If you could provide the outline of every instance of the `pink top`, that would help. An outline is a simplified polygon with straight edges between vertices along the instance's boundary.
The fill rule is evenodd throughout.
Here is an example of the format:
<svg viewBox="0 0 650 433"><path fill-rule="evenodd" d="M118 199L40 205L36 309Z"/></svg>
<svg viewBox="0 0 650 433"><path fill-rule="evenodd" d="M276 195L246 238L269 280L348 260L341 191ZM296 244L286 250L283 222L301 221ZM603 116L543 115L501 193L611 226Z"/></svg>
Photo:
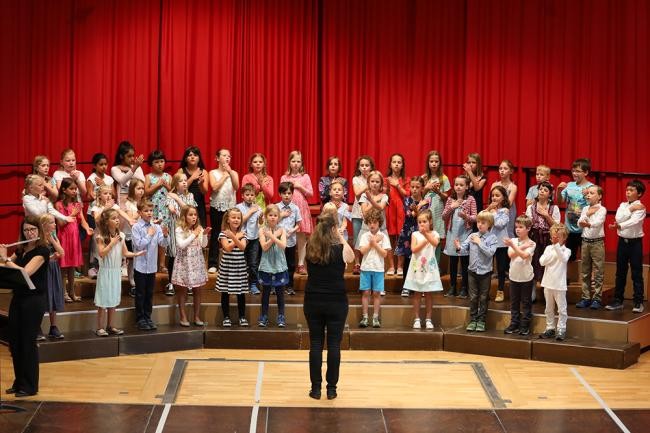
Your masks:
<svg viewBox="0 0 650 433"><path fill-rule="evenodd" d="M271 203L274 195L274 182L272 177L268 175L264 177L262 185L260 185L257 178L254 173L246 173L243 177L240 183L241 187L249 183L253 184L255 188L256 194L262 192L264 197L264 204Z"/></svg>

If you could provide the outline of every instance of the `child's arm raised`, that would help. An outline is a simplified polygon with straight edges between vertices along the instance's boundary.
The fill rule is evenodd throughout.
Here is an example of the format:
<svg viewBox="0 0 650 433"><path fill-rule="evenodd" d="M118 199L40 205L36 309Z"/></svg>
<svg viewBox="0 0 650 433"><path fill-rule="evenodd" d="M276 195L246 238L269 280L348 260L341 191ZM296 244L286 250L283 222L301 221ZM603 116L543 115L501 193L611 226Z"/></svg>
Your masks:
<svg viewBox="0 0 650 433"><path fill-rule="evenodd" d="M273 244L273 236L269 229L263 229L259 231L259 242L262 249L262 251L268 251L271 247Z"/></svg>
<svg viewBox="0 0 650 433"><path fill-rule="evenodd" d="M100 257L104 257L109 254L110 250L116 245L121 242L121 238L119 234L115 236L111 236L110 243L106 244L103 236L96 237L96 240L98 249L98 253Z"/></svg>

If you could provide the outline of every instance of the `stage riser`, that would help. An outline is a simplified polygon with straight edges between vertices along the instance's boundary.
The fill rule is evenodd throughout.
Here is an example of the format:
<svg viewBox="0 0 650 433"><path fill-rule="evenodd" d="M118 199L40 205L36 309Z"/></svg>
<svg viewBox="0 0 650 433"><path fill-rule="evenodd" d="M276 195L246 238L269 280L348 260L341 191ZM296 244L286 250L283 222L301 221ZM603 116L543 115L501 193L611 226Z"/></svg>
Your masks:
<svg viewBox="0 0 650 433"><path fill-rule="evenodd" d="M534 337L506 336L495 331L483 333L469 333L460 328L444 330L438 327L433 330L421 330L417 331L405 329L389 330L380 329L362 330L345 328L341 346L342 350L408 350L429 351L440 350L498 357L536 360L561 363L623 369L637 362L640 355L640 344L627 344L599 343L569 339L563 343L539 339ZM154 332L144 332L138 331L118 337L82 338L39 344L40 361L44 363L57 361L206 348L242 349L262 349L309 350L309 336L307 328L291 327L283 330L275 329L249 329L235 327L230 329L205 329L193 328L180 331L166 327Z"/></svg>
<svg viewBox="0 0 650 433"><path fill-rule="evenodd" d="M590 339L596 338L601 340L617 342L640 341L636 339L629 339L627 323L605 320L591 320L569 317L567 324L569 334L576 337ZM97 327L95 311L59 314L57 318L58 326L64 333L83 331L90 333ZM433 323L446 329L465 325L469 320L469 308L462 306L433 306ZM380 315L383 328L411 327L413 320L412 308L407 304L403 306L393 305L382 307ZM151 317L159 325L177 325L178 319L177 306L156 306ZM220 304L202 304L201 317L208 322L208 327L221 327L222 316ZM496 310L488 310L487 325L489 329L503 330L510 324L510 312ZM286 305L285 310L286 321L289 325L307 327L302 305ZM135 325L135 313L132 307L117 310L115 317L115 326L126 328ZM350 305L347 322L351 328L356 329L362 315L361 305ZM260 304L248 304L247 309L247 317L252 327L257 327L257 322L260 312ZM531 331L535 333L542 333L545 328L545 315L538 314L533 316ZM277 311L276 305L271 305L269 311L270 326L276 329ZM234 323L238 320L236 306L231 306L230 316ZM46 314L42 326L43 330L48 330L49 322ZM188 303L186 310L188 317L192 317L192 306ZM420 317L424 318L424 308L421 308ZM642 348L650 345L642 340ZM372 317L372 306L368 312ZM647 331L641 335L649 335Z"/></svg>
<svg viewBox="0 0 650 433"><path fill-rule="evenodd" d="M571 282L568 289L567 296L568 301L572 303L578 302L581 297L581 275L580 271L581 261L569 263L568 272L568 277ZM605 262L605 270L603 296L604 301L608 302L613 294L612 290L615 284L615 276L616 264L611 262ZM77 279L77 293L86 298L93 298L95 289L95 281L85 278ZM385 290L390 293L399 293L403 289L402 277L392 276L385 276ZM358 293L359 277L349 272L345 276L346 291L351 294ZM159 273L156 277L155 291L163 292L168 281L167 274ZM294 287L298 291L303 291L307 280L307 276L295 274ZM645 286L644 299L648 300L649 272L650 266L644 264L643 273ZM625 295L625 299L633 299L631 275L628 271ZM216 275L209 275L209 281L206 285L207 289L211 290L215 288ZM492 279L490 298L494 299L498 285L496 279ZM441 280L446 291L449 286L449 275L442 275ZM129 283L123 278L123 294L128 295ZM542 288L537 288L537 297L544 297ZM505 298L509 298L506 281ZM457 284L459 288L461 284L459 276Z"/></svg>

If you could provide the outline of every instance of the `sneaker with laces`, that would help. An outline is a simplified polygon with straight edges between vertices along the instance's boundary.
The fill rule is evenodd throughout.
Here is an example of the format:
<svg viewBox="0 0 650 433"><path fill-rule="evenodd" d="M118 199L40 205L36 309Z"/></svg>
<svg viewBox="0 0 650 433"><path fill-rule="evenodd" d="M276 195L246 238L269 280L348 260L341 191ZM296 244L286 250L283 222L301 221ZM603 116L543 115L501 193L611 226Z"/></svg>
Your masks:
<svg viewBox="0 0 650 433"><path fill-rule="evenodd" d="M222 322L222 327L228 327L228 328L232 326L232 323L230 318L229 317L225 317Z"/></svg>
<svg viewBox="0 0 650 433"><path fill-rule="evenodd" d="M529 327L521 327L519 331L519 335L524 336L526 336L530 334L530 330Z"/></svg>
<svg viewBox="0 0 650 433"><path fill-rule="evenodd" d="M386 292L385 291L381 291L380 294L380 296L386 296Z"/></svg>
<svg viewBox="0 0 650 433"><path fill-rule="evenodd" d="M401 292L401 297L406 297L408 298L410 293L408 289L403 289Z"/></svg>
<svg viewBox="0 0 650 433"><path fill-rule="evenodd" d="M632 308L633 313L643 313L644 311L644 307L643 303L635 303L633 309Z"/></svg>
<svg viewBox="0 0 650 433"><path fill-rule="evenodd" d="M107 330L108 333L112 335L123 335L124 333L125 332L121 329L120 329L113 327L108 327Z"/></svg>
<svg viewBox="0 0 650 433"><path fill-rule="evenodd" d="M591 303L590 308L590 309L594 310L598 310L602 308L602 305L600 301L599 300L595 300Z"/></svg>
<svg viewBox="0 0 650 433"><path fill-rule="evenodd" d="M165 294L165 295L170 296L174 296L175 294L175 290L174 286L171 282L166 285Z"/></svg>
<svg viewBox="0 0 650 433"><path fill-rule="evenodd" d="M296 294L296 293L292 286L291 288L290 286L288 287L286 287L285 291L287 295L288 295L292 296Z"/></svg>
<svg viewBox="0 0 650 433"><path fill-rule="evenodd" d="M135 298L136 294L136 288L137 287L133 286L131 287L130 287L129 291L129 295L133 298Z"/></svg>
<svg viewBox="0 0 650 433"><path fill-rule="evenodd" d="M476 324L476 332L485 332L486 330L486 323L483 321L478 321Z"/></svg>
<svg viewBox="0 0 650 433"><path fill-rule="evenodd" d="M508 327L504 329L504 334L511 334L518 333L520 328L519 327L518 325L511 323Z"/></svg>
<svg viewBox="0 0 650 433"><path fill-rule="evenodd" d="M368 326L368 318L367 316L363 316L359 323L359 327L362 328L367 328Z"/></svg>
<svg viewBox="0 0 650 433"><path fill-rule="evenodd" d="M623 303L617 300L614 300L614 301L606 306L605 309L611 311L618 310L622 310L623 308Z"/></svg>
<svg viewBox="0 0 650 433"><path fill-rule="evenodd" d="M421 329L421 320L418 318L416 318L413 323L412 329Z"/></svg>
<svg viewBox="0 0 650 433"><path fill-rule="evenodd" d="M109 335L107 331L105 329L101 328L95 331L95 333L97 336L104 337Z"/></svg>
<svg viewBox="0 0 650 433"><path fill-rule="evenodd" d="M403 276L404 274L403 270L402 268L398 268L396 271L396 275L399 276Z"/></svg>
<svg viewBox="0 0 650 433"><path fill-rule="evenodd" d="M477 323L476 321L470 321L466 328L466 331L472 332L476 331Z"/></svg>
<svg viewBox="0 0 650 433"><path fill-rule="evenodd" d="M258 326L261 327L266 328L268 325L268 317L265 315L261 315L258 321Z"/></svg>
<svg viewBox="0 0 650 433"><path fill-rule="evenodd" d="M431 319L426 319L425 324L425 328L428 329L434 329L434 326Z"/></svg>
<svg viewBox="0 0 650 433"><path fill-rule="evenodd" d="M248 327L249 325L249 323L245 317L241 317L240 319L239 317L239 326L242 327Z"/></svg>
<svg viewBox="0 0 650 433"><path fill-rule="evenodd" d="M277 326L280 328L284 328L286 327L286 323L285 316L283 315L278 315L277 322Z"/></svg>
<svg viewBox="0 0 650 433"><path fill-rule="evenodd" d="M260 290L258 288L255 284L252 284L250 287L250 292L252 295L256 295L260 294Z"/></svg>
<svg viewBox="0 0 650 433"><path fill-rule="evenodd" d="M566 331L564 330L558 330L555 337L556 341L564 341L566 337Z"/></svg>
<svg viewBox="0 0 650 433"><path fill-rule="evenodd" d="M47 339L45 335L39 330L38 335L37 333L36 341L46 341Z"/></svg>
<svg viewBox="0 0 650 433"><path fill-rule="evenodd" d="M389 276L391 276L395 275L395 271L394 268L390 268L386 271L386 275Z"/></svg>
<svg viewBox="0 0 650 433"><path fill-rule="evenodd" d="M589 308L591 305L591 301L588 299L582 299L577 303L576 304L576 308Z"/></svg>
<svg viewBox="0 0 650 433"><path fill-rule="evenodd" d="M469 298L468 297L468 293L467 289L461 289L460 293L458 294L458 298L465 299Z"/></svg>
<svg viewBox="0 0 650 433"><path fill-rule="evenodd" d="M217 271L216 267L213 266L208 269L208 273L213 274L215 274Z"/></svg>
<svg viewBox="0 0 650 433"><path fill-rule="evenodd" d="M149 326L150 330L157 330L157 325L150 319L148 319L147 322Z"/></svg>
<svg viewBox="0 0 650 433"><path fill-rule="evenodd" d="M379 317L374 316L372 320L372 324L373 328L380 328L381 326L380 320Z"/></svg>
<svg viewBox="0 0 650 433"><path fill-rule="evenodd" d="M64 337L64 335L59 331L58 327L54 326L51 326L49 332L48 337L52 339L63 339Z"/></svg>
<svg viewBox="0 0 650 433"><path fill-rule="evenodd" d="M539 338L544 339L550 339L555 337L555 330L553 329L546 329L545 332L539 335Z"/></svg>

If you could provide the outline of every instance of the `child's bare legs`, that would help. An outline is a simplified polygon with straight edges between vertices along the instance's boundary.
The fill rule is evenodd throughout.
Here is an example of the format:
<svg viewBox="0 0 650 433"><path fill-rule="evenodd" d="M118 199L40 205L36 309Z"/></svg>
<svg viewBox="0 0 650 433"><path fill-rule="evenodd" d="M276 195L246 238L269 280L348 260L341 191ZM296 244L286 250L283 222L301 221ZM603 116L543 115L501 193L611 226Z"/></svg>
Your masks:
<svg viewBox="0 0 650 433"><path fill-rule="evenodd" d="M187 296L187 288L181 286L177 286L177 292L176 290L177 295L179 311L179 318L181 323L188 323L185 307Z"/></svg>
<svg viewBox="0 0 650 433"><path fill-rule="evenodd" d="M296 242L298 254L298 266L300 267L304 266L305 262L306 252L306 247L308 239L307 234L302 232L298 232Z"/></svg>
<svg viewBox="0 0 650 433"><path fill-rule="evenodd" d="M372 293L373 299L373 317L379 317L380 308L381 300L381 292L379 291L374 291L373 289Z"/></svg>
<svg viewBox="0 0 650 433"><path fill-rule="evenodd" d="M56 326L56 312L54 311L49 311L49 318L51 326L51 327Z"/></svg>
<svg viewBox="0 0 650 433"><path fill-rule="evenodd" d="M107 313L107 330L114 327L113 325L113 321L115 313L115 308L108 308L106 309Z"/></svg>
<svg viewBox="0 0 650 433"><path fill-rule="evenodd" d="M200 317L201 301L201 297L202 291L200 287L196 287L198 288L193 288L193 302L194 322L196 323L200 323L202 322Z"/></svg>
<svg viewBox="0 0 650 433"><path fill-rule="evenodd" d="M392 249L388 250L387 261L389 263L389 267L388 272L394 274L394 273L396 269L396 262L394 253ZM396 245L397 237L396 235L390 235L389 237L392 248Z"/></svg>
<svg viewBox="0 0 650 433"><path fill-rule="evenodd" d="M425 308L426 320L431 320L432 318L433 295L433 292L424 292L425 298Z"/></svg>
<svg viewBox="0 0 650 433"><path fill-rule="evenodd" d="M361 297L362 305L362 316L364 317L368 317L368 312L370 295L371 289L367 289L367 290L362 291L362 299Z"/></svg>
<svg viewBox="0 0 650 433"><path fill-rule="evenodd" d="M397 255L397 270L402 270L404 273L403 268L404 270L404 257L403 255L399 255L398 257Z"/></svg>
<svg viewBox="0 0 650 433"><path fill-rule="evenodd" d="M420 293L419 292L415 292L415 293L412 297L412 306L414 317L414 319L420 319L421 299Z"/></svg>
<svg viewBox="0 0 650 433"><path fill-rule="evenodd" d="M104 321L105 311L107 311L103 308L98 308L97 315L97 329L104 329Z"/></svg>

